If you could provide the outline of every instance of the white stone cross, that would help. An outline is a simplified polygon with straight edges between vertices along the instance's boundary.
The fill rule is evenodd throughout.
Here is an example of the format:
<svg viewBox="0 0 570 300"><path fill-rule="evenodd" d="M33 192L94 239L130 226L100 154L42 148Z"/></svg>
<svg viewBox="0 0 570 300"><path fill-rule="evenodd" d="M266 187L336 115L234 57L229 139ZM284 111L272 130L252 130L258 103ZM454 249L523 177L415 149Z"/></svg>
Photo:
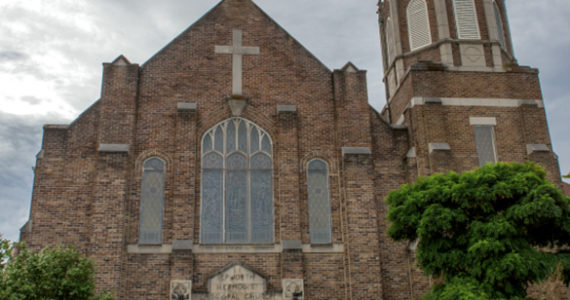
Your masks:
<svg viewBox="0 0 570 300"><path fill-rule="evenodd" d="M215 46L215 53L220 54L233 54L232 71L232 95L242 95L242 76L243 55L257 55L261 52L259 47L246 47L242 46L242 38L243 34L242 30L233 29L233 45L229 46Z"/></svg>

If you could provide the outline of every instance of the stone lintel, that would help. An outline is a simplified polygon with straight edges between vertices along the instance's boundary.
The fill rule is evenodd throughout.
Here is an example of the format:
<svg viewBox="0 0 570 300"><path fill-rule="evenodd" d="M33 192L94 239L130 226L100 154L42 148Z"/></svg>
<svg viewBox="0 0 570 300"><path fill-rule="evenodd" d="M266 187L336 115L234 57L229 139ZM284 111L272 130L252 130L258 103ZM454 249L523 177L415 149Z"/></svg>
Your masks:
<svg viewBox="0 0 570 300"><path fill-rule="evenodd" d="M179 102L177 105L178 112L195 112L197 109L197 103L189 102Z"/></svg>
<svg viewBox="0 0 570 300"><path fill-rule="evenodd" d="M277 108L277 112L280 113L294 113L297 111L296 106L297 105L278 105Z"/></svg>
<svg viewBox="0 0 570 300"><path fill-rule="evenodd" d="M284 251L289 250L302 250L302 242L299 240L282 240L282 248Z"/></svg>
<svg viewBox="0 0 570 300"><path fill-rule="evenodd" d="M342 147L342 153L343 157L349 155L371 155L372 153L371 148L367 147Z"/></svg>
<svg viewBox="0 0 570 300"><path fill-rule="evenodd" d="M473 126L480 125L485 125L492 126L496 126L497 122L495 117L470 117L470 125L475 125Z"/></svg>
<svg viewBox="0 0 570 300"><path fill-rule="evenodd" d="M175 251L191 251L193 247L193 241L191 240L174 240L172 244L172 250Z"/></svg>
<svg viewBox="0 0 570 300"><path fill-rule="evenodd" d="M123 152L128 153L129 151L129 145L127 144L100 144L98 150L100 152L107 152L112 153Z"/></svg>
<svg viewBox="0 0 570 300"><path fill-rule="evenodd" d="M435 151L450 151L451 149L450 145L447 143L429 143L428 148L429 148L429 152L430 154Z"/></svg>
<svg viewBox="0 0 570 300"><path fill-rule="evenodd" d="M546 144L527 144L527 154L530 155L534 153L535 152L550 152L550 150Z"/></svg>

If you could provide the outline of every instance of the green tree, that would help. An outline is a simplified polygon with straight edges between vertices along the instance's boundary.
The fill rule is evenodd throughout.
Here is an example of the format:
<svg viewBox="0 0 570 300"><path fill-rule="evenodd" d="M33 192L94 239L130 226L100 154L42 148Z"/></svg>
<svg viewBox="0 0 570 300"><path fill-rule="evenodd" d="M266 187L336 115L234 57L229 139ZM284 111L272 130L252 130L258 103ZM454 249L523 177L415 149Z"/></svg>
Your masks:
<svg viewBox="0 0 570 300"><path fill-rule="evenodd" d="M438 278L441 284L434 286L424 299L525 299L528 285L544 281L561 266L565 283L570 281L570 254L560 249L567 249L570 241L570 212L569 199L545 178L545 170L537 164L499 163L487 165L476 170L459 174L451 172L446 175L437 174L426 178L420 178L417 183L404 186L390 193L387 200L389 207L388 218L392 223L388 232L391 238L397 241L413 241L419 239L416 253L419 264L425 274Z"/></svg>
<svg viewBox="0 0 570 300"><path fill-rule="evenodd" d="M63 300L67 299L80 300L96 299L101 300L110 300L114 298L110 295L104 294L94 297L95 290L94 277L95 269L93 263L76 249L70 246L54 248L48 247L39 252L34 252L27 249L23 245L11 244L2 240L2 266L2 275L0 283L0 300ZM17 255L13 255L14 249L18 249Z"/></svg>
<svg viewBox="0 0 570 300"><path fill-rule="evenodd" d="M562 176L565 178L570 178L570 173L567 173L569 174Z"/></svg>

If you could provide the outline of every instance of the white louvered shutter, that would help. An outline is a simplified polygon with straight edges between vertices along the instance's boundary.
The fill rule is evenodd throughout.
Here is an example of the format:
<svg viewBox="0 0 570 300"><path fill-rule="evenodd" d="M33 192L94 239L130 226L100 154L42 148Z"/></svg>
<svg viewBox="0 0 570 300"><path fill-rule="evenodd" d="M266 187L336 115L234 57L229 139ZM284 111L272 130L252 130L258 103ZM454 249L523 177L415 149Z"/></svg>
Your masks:
<svg viewBox="0 0 570 300"><path fill-rule="evenodd" d="M473 0L453 0L455 16L457 30L459 39L474 39L472 40L480 39L480 35L476 11L475 4Z"/></svg>
<svg viewBox="0 0 570 300"><path fill-rule="evenodd" d="M430 44L431 42L431 36L426 0L413 0L408 4L407 11L408 31L409 35L410 47L411 51L421 48Z"/></svg>

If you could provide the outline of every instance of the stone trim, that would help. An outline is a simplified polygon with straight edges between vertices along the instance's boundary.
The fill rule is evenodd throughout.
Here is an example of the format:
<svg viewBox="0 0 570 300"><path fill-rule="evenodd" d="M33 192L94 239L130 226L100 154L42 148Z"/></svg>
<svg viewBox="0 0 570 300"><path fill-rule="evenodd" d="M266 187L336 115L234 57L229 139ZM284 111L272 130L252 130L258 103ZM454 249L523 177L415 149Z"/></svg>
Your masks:
<svg viewBox="0 0 570 300"><path fill-rule="evenodd" d="M416 158L417 156L416 151L416 147L411 147L406 155L407 158Z"/></svg>
<svg viewBox="0 0 570 300"><path fill-rule="evenodd" d="M450 145L447 143L429 143L428 148L429 148L429 152L430 154L435 151L450 151L451 149Z"/></svg>
<svg viewBox="0 0 570 300"><path fill-rule="evenodd" d="M295 113L297 110L296 105L278 105L277 108L277 113Z"/></svg>
<svg viewBox="0 0 570 300"><path fill-rule="evenodd" d="M283 240L281 241L283 249L284 250L302 250L302 242L299 240Z"/></svg>
<svg viewBox="0 0 570 300"><path fill-rule="evenodd" d="M129 144L100 144L98 148L98 152L111 152L109 153L116 152L129 152Z"/></svg>
<svg viewBox="0 0 570 300"><path fill-rule="evenodd" d="M347 155L371 155L372 153L371 149L368 147L342 147L342 153L343 157Z"/></svg>
<svg viewBox="0 0 570 300"><path fill-rule="evenodd" d="M408 250L415 252L417 249L417 247L419 243L420 239L418 238L413 241L410 241L408 245Z"/></svg>
<svg viewBox="0 0 570 300"><path fill-rule="evenodd" d="M197 103L191 102L181 102L177 103L177 108L178 112L193 112L197 110Z"/></svg>
<svg viewBox="0 0 570 300"><path fill-rule="evenodd" d="M550 152L550 150L546 144L528 144L526 145L527 149L527 154L530 155L534 153L535 152Z"/></svg>
<svg viewBox="0 0 570 300"><path fill-rule="evenodd" d="M174 240L172 244L172 250L175 251L181 251L190 250L190 252L193 248L193 241L191 240Z"/></svg>
<svg viewBox="0 0 570 300"><path fill-rule="evenodd" d="M302 249L303 253L344 253L344 244L335 243L334 244L318 245L304 244L302 245Z"/></svg>
<svg viewBox="0 0 570 300"><path fill-rule="evenodd" d="M65 130L69 128L70 126L71 125L59 124L46 124L48 125L44 125L44 129L47 130L51 129L58 130Z"/></svg>
<svg viewBox="0 0 570 300"><path fill-rule="evenodd" d="M32 220L29 220L20 228L20 232L23 233L31 233L32 231L33 224Z"/></svg>
<svg viewBox="0 0 570 300"><path fill-rule="evenodd" d="M473 126L479 125L497 126L497 122L495 117L470 117L470 125L475 125Z"/></svg>
<svg viewBox="0 0 570 300"><path fill-rule="evenodd" d="M285 248L282 244L266 245L199 245L192 244L192 253L197 254L208 254L231 253L282 253ZM127 246L127 252L130 254L168 254L181 249L175 249L176 240L173 244L153 245L144 245L132 244ZM333 244L314 245L308 244L301 244L300 250L304 253L344 253L344 245L340 243L335 243ZM187 243L188 241L182 241Z"/></svg>
<svg viewBox="0 0 570 300"><path fill-rule="evenodd" d="M511 99L476 98L438 98L441 100L441 104L445 106L472 106L495 107L519 107L523 105L535 105L540 108L544 107L543 100L533 100ZM434 98L413 97L408 106L408 108L412 108L419 105L424 105L429 102L428 99L432 99Z"/></svg>
<svg viewBox="0 0 570 300"><path fill-rule="evenodd" d="M172 253L172 245L162 245L150 246L134 244L135 245L128 245L127 248L127 252L130 254L168 254Z"/></svg>
<svg viewBox="0 0 570 300"><path fill-rule="evenodd" d="M193 252L198 254L203 253L280 253L284 250L281 244L267 245L200 245L194 245Z"/></svg>

